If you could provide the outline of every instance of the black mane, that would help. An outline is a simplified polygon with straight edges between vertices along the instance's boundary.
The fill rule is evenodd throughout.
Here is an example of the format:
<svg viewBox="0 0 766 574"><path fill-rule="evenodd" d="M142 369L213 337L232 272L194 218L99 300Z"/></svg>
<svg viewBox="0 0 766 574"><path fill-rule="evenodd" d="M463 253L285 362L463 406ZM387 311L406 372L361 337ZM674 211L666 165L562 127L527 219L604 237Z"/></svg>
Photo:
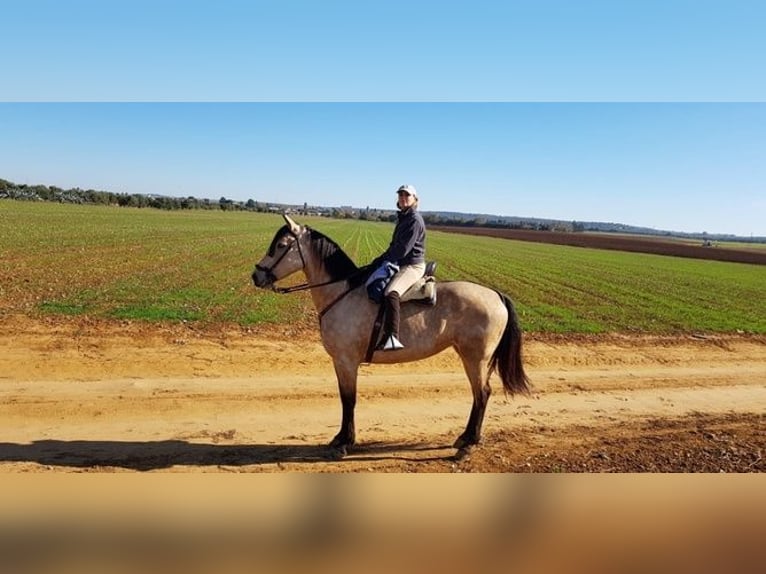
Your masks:
<svg viewBox="0 0 766 574"><path fill-rule="evenodd" d="M318 257L323 263L326 270L333 280L337 280L346 279L355 274L359 269L356 265L341 248L337 243L322 233L313 229L307 227L312 248Z"/></svg>

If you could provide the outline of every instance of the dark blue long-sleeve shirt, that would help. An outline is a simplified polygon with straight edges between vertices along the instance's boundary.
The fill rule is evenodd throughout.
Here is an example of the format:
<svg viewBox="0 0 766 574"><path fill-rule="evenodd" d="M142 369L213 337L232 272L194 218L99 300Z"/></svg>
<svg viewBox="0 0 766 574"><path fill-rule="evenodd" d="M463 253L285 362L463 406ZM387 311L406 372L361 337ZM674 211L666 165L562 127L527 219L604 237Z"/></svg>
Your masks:
<svg viewBox="0 0 766 574"><path fill-rule="evenodd" d="M425 262L425 223L419 212L412 207L399 212L397 221L389 248L375 261L382 261L386 260L401 266Z"/></svg>

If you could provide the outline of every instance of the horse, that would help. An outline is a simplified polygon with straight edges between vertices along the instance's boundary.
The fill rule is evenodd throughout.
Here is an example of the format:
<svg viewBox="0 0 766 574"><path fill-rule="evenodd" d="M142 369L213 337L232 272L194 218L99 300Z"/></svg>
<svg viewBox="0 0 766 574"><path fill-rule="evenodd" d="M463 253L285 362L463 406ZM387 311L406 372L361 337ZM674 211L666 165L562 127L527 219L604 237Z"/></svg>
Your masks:
<svg viewBox="0 0 766 574"><path fill-rule="evenodd" d="M369 360L368 346L379 306L370 300L360 276L365 270L354 263L338 244L317 230L299 224L285 214L285 225L276 232L267 252L255 267L251 277L256 287L267 288L284 293L308 288L318 314L322 345L333 361L342 407L341 429L328 445L342 458L356 442L354 411L356 403L358 370L365 359L372 363L398 363L424 359L451 347L458 353L471 386L473 401L466 428L452 446L463 453L479 443L485 411L491 392L489 377L496 372L508 394L529 393L529 381L522 364L522 333L513 303L508 296L491 288L467 281L441 281L437 283L437 300L431 308L414 302L403 304L401 310L400 337L406 347L392 351L375 351ZM274 283L302 270L308 282L291 288L279 288Z"/></svg>

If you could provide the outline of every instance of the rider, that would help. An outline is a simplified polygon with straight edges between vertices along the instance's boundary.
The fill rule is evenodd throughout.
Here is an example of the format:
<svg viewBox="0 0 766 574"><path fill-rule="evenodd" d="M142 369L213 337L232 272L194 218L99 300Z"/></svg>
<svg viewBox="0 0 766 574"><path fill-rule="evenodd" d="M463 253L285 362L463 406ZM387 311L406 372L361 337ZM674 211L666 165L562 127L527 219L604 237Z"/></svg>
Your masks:
<svg viewBox="0 0 766 574"><path fill-rule="evenodd" d="M393 276L384 293L383 305L385 309L384 336L378 350L395 350L405 347L399 340L400 306L400 297L419 279L423 276L425 269L425 246L426 232L424 220L417 210L419 201L416 189L411 185L402 185L397 190L397 221L390 244L386 251L373 261L372 265L376 267L387 261L399 265L399 271Z"/></svg>

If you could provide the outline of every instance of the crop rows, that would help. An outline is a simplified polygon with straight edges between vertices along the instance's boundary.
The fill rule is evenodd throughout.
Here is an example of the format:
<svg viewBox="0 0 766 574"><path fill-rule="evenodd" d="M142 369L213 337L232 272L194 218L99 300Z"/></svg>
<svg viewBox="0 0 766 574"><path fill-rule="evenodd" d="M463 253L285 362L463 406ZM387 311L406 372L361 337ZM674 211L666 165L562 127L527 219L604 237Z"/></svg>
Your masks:
<svg viewBox="0 0 766 574"><path fill-rule="evenodd" d="M189 211L179 212L0 201L0 312L82 314L101 318L239 323L243 325L266 323L292 323L315 324L316 315L307 292L286 296L253 288L249 275L283 222L278 215L231 212ZM508 294L515 302L525 330L541 332L735 332L766 333L766 267L762 266L543 244L430 231L426 254L439 262L437 276L441 280L465 279L483 283ZM334 239L359 266L381 253L389 243L393 226L387 223L296 217ZM287 285L304 279L298 276L284 280Z"/></svg>

